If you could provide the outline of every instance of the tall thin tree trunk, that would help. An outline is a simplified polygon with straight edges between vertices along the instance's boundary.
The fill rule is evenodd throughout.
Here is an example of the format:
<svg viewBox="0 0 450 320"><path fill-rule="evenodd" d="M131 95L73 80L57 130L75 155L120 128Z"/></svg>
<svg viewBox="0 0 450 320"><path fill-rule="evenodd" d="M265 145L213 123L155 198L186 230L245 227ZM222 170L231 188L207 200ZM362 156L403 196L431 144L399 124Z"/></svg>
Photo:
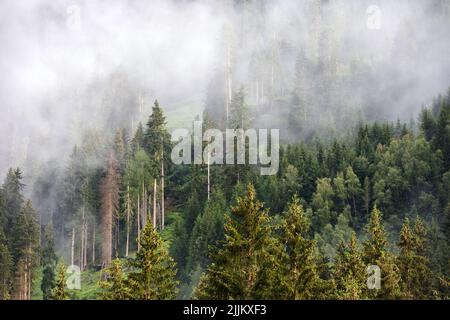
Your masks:
<svg viewBox="0 0 450 320"><path fill-rule="evenodd" d="M256 103L258 106L259 102L259 80L257 80L256 83Z"/></svg>
<svg viewBox="0 0 450 320"><path fill-rule="evenodd" d="M162 151L161 164L161 230L164 230L165 218L165 212L164 191L165 186L164 183L165 176L164 169L164 151Z"/></svg>
<svg viewBox="0 0 450 320"><path fill-rule="evenodd" d="M226 127L228 124L230 111L229 111L231 100L232 93L231 72L231 44L227 42L226 47L226 68L225 72L226 76ZM227 40L230 41L232 40Z"/></svg>
<svg viewBox="0 0 450 320"><path fill-rule="evenodd" d="M140 249L140 235L141 231L140 216L140 196L138 191L137 208L137 227L138 231L137 240L138 252Z"/></svg>
<svg viewBox="0 0 450 320"><path fill-rule="evenodd" d="M72 230L72 234L71 249L71 265L74 265L74 253L75 237L75 229L73 226Z"/></svg>
<svg viewBox="0 0 450 320"><path fill-rule="evenodd" d="M129 185L127 185L127 225L126 244L126 251L125 256L128 257L129 251L129 244L130 226L130 196Z"/></svg>
<svg viewBox="0 0 450 320"><path fill-rule="evenodd" d="M93 229L92 246L92 264L95 264L95 245L96 231L95 224L95 220L94 218Z"/></svg>
<svg viewBox="0 0 450 320"><path fill-rule="evenodd" d="M117 219L116 236L116 245L115 254L117 258L119 256L120 244L120 215L118 211L117 214Z"/></svg>
<svg viewBox="0 0 450 320"><path fill-rule="evenodd" d="M207 195L208 201L210 198L210 154L208 149L207 162Z"/></svg>
<svg viewBox="0 0 450 320"><path fill-rule="evenodd" d="M84 264L83 260L84 254L84 239L85 241L84 232L84 227L85 211L85 207L83 202L82 213L81 230L80 241L81 245L80 250L80 268L82 272L83 270Z"/></svg>
<svg viewBox="0 0 450 320"><path fill-rule="evenodd" d="M88 238L88 227L87 222L85 219L85 223L84 228L85 228L84 232L85 238L84 244L85 242L84 251L84 256L83 261L84 259L84 268L86 268L87 264L87 256Z"/></svg>
<svg viewBox="0 0 450 320"><path fill-rule="evenodd" d="M145 228L146 223L147 219L148 204L146 188L145 189L145 184L143 181L142 186L142 209L141 207L142 212L141 219L141 223L142 229Z"/></svg>
<svg viewBox="0 0 450 320"><path fill-rule="evenodd" d="M156 229L156 223L157 221L156 217L157 211L156 205L157 207L157 180L155 177L154 181L153 196L153 213L154 211L153 218L153 224Z"/></svg>
<svg viewBox="0 0 450 320"><path fill-rule="evenodd" d="M31 298L31 261L31 245L29 245L28 250L28 255L27 260L28 258L27 269L28 276L27 289L27 300L30 300Z"/></svg>

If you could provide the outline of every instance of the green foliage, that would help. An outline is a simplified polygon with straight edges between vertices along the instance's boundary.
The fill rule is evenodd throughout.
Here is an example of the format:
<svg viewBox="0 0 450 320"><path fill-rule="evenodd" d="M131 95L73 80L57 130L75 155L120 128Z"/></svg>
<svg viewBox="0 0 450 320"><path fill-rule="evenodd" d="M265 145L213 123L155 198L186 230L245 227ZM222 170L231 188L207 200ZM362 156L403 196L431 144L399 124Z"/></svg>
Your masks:
<svg viewBox="0 0 450 320"><path fill-rule="evenodd" d="M56 284L53 290L52 289L51 298L53 300L67 300L68 296L67 289L66 291L67 283L66 285L67 280L66 273L66 266L61 262L58 267L57 272Z"/></svg>
<svg viewBox="0 0 450 320"><path fill-rule="evenodd" d="M170 135L166 128L166 123L162 108L158 105L160 104L156 100L152 109L152 113L149 118L147 125L147 129L144 135L144 145L145 149L151 157L155 160L161 157L163 152L167 155L171 154L170 153Z"/></svg>
<svg viewBox="0 0 450 320"><path fill-rule="evenodd" d="M106 269L105 273L107 280L100 282L100 286L103 290L102 295L102 299L109 300L128 300L133 297L133 293L128 283L125 274L124 276L123 265L120 259L114 259L110 267Z"/></svg>
<svg viewBox="0 0 450 320"><path fill-rule="evenodd" d="M370 220L366 227L366 231L368 238L364 243L364 262L368 265L377 265L381 270L381 289L376 289L370 290L369 295L370 298L386 299L395 299L401 297L400 282L400 274L393 255L388 250L388 242L386 234L382 224L382 216L380 211L375 207L371 214Z"/></svg>
<svg viewBox="0 0 450 320"><path fill-rule="evenodd" d="M333 280L335 288L335 298L339 299L350 300L364 299L367 297L366 274L366 266L363 260L363 255L362 251L359 247L355 233L353 233L347 245L343 242L339 244L333 268Z"/></svg>
<svg viewBox="0 0 450 320"><path fill-rule="evenodd" d="M313 196L312 202L312 206L314 210L313 223L315 230L321 230L326 225L334 220L335 216L335 212L333 210L334 205L333 198L335 194L331 182L331 178L323 178L317 180L317 184L316 191Z"/></svg>
<svg viewBox="0 0 450 320"><path fill-rule="evenodd" d="M196 220L189 243L188 258L188 262L187 270L194 270L195 266L197 265L204 269L210 264L209 253L219 246L219 241L223 240L223 215L226 209L226 202L222 191L217 187L213 192L210 199L207 200L203 214L199 215Z"/></svg>
<svg viewBox="0 0 450 320"><path fill-rule="evenodd" d="M41 282L41 288L43 295L43 299L47 300L51 298L52 291L56 284L55 279L55 275L57 263L57 257L54 250L53 227L51 223L45 227L43 235L42 243L41 248L41 265L43 268L43 274Z"/></svg>
<svg viewBox="0 0 450 320"><path fill-rule="evenodd" d="M400 247L400 253L398 257L398 265L402 281L402 291L405 298L412 299L425 299L432 298L432 289L434 276L430 268L430 262L428 257L429 251L428 233L422 221L418 217L413 228L410 227L409 219L406 219L400 233L398 246Z"/></svg>
<svg viewBox="0 0 450 320"><path fill-rule="evenodd" d="M310 222L304 213L298 197L294 196L283 217L281 241L286 251L282 266L285 274L283 274L283 298L288 299L299 300L319 298L321 296L325 296L325 292L321 292L321 281L316 263L316 253L317 253L315 241L310 239Z"/></svg>
<svg viewBox="0 0 450 320"><path fill-rule="evenodd" d="M256 198L254 187L249 183L245 197L237 198L237 204L231 209L231 213L225 216L225 242L222 247L212 258L212 262L205 275L200 281L195 296L201 299L267 299L274 296L277 283L277 275L279 268L279 261L276 254L279 245L272 235L272 229L268 212Z"/></svg>
<svg viewBox="0 0 450 320"><path fill-rule="evenodd" d="M141 248L137 253L135 258L130 264L134 271L129 272L128 279L134 299L143 300L166 300L176 298L177 286L175 264L173 260L169 255L158 233L151 223L147 223L141 235Z"/></svg>

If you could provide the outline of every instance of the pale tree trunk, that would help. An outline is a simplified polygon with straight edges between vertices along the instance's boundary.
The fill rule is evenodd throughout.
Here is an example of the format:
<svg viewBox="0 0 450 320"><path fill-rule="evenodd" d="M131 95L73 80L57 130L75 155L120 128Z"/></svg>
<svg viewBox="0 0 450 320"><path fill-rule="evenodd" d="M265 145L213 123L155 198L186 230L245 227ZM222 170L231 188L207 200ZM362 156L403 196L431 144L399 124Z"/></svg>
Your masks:
<svg viewBox="0 0 450 320"><path fill-rule="evenodd" d="M28 256L27 271L28 275L27 292L27 300L30 300L31 298L31 281L32 283L31 274L31 244L28 249Z"/></svg>
<svg viewBox="0 0 450 320"><path fill-rule="evenodd" d="M87 264L87 256L88 238L88 229L87 222L85 219L84 230L85 239L84 244L84 255L83 259L84 263L84 268L86 268Z"/></svg>
<svg viewBox="0 0 450 320"><path fill-rule="evenodd" d="M116 243L115 254L118 258L119 254L120 246L120 215L118 211L117 213L117 217L116 224L117 222L116 231Z"/></svg>
<svg viewBox="0 0 450 320"><path fill-rule="evenodd" d="M125 256L128 257L129 251L129 244L130 226L130 194L129 185L127 185L127 225L126 244L126 251Z"/></svg>
<svg viewBox="0 0 450 320"><path fill-rule="evenodd" d="M256 83L256 104L259 104L259 80L257 80Z"/></svg>
<svg viewBox="0 0 450 320"><path fill-rule="evenodd" d="M150 221L150 223L152 223L151 218L152 220L152 214L151 210L152 206L151 203L152 205L152 198L151 193L148 193L147 202L147 216L146 223Z"/></svg>
<svg viewBox="0 0 450 320"><path fill-rule="evenodd" d="M156 225L157 219L156 220L157 209L157 180L155 177L154 181L153 194L153 224L156 229Z"/></svg>
<svg viewBox="0 0 450 320"><path fill-rule="evenodd" d="M24 279L23 283L22 284L21 292L20 297L21 295L22 300L26 300L27 298L27 293L26 295L27 289L27 280L28 282L27 275L27 267L26 267L28 263L26 262L25 262Z"/></svg>
<svg viewBox="0 0 450 320"><path fill-rule="evenodd" d="M138 252L140 249L140 234L141 230L140 217L140 198L139 193L138 191L137 208L137 227L138 231L137 240Z"/></svg>
<svg viewBox="0 0 450 320"><path fill-rule="evenodd" d="M142 209L141 207L142 212L141 219L141 223L142 229L144 229L146 224L147 219L148 203L147 194L145 186L145 184L143 181L142 186Z"/></svg>
<svg viewBox="0 0 450 320"><path fill-rule="evenodd" d="M80 249L80 267L81 271L83 271L84 265L83 259L84 255L84 238L85 240L84 233L84 227L85 211L85 207L83 203L82 212L81 231L80 240L81 244Z"/></svg>
<svg viewBox="0 0 450 320"><path fill-rule="evenodd" d="M71 265L74 265L74 253L75 237L75 229L73 226L72 230L72 234L71 249Z"/></svg>
<svg viewBox="0 0 450 320"><path fill-rule="evenodd" d="M264 80L262 80L261 85L261 102L264 102Z"/></svg>
<svg viewBox="0 0 450 320"><path fill-rule="evenodd" d="M96 235L95 220L94 219L93 228L92 247L92 263L95 264L95 241Z"/></svg>
<svg viewBox="0 0 450 320"><path fill-rule="evenodd" d="M229 120L229 106L231 102L232 96L231 69L231 46L232 45L228 44L227 49L227 84L228 102L227 119L227 123Z"/></svg>
<svg viewBox="0 0 450 320"><path fill-rule="evenodd" d="M208 149L207 162L207 195L208 201L210 198L210 154Z"/></svg>
<svg viewBox="0 0 450 320"><path fill-rule="evenodd" d="M165 177L164 172L164 153L162 150L161 169L161 230L164 230L165 214L165 210L164 205L165 207L164 196L164 187L165 189L164 182Z"/></svg>

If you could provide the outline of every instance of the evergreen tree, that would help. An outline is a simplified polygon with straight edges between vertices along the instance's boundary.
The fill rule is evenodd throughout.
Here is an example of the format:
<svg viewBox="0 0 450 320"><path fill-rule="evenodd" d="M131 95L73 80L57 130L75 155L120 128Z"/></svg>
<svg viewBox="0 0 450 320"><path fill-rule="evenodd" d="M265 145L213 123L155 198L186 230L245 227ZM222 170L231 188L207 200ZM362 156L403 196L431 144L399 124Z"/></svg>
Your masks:
<svg viewBox="0 0 450 320"><path fill-rule="evenodd" d="M373 289L369 291L369 298L388 299L395 299L401 297L400 286L400 274L393 255L388 250L388 240L383 226L382 225L382 216L380 211L375 207L371 214L370 220L366 227L366 231L368 239L364 243L364 262L368 265L375 265L379 267L381 271L381 289Z"/></svg>
<svg viewBox="0 0 450 320"><path fill-rule="evenodd" d="M333 211L334 203L333 201L334 191L332 187L331 180L330 178L323 178L317 180L317 184L316 191L313 196L312 202L312 206L314 210L313 221L313 225L315 230L319 231L327 224L333 221L335 217L335 212Z"/></svg>
<svg viewBox="0 0 450 320"><path fill-rule="evenodd" d="M436 132L436 122L430 110L426 108L422 110L420 117L420 127L427 141L431 141L434 136Z"/></svg>
<svg viewBox="0 0 450 320"><path fill-rule="evenodd" d="M288 299L300 300L317 298L325 292L320 292L321 279L319 277L318 270L316 264L316 250L315 241L309 238L310 224L308 219L304 213L298 197L294 196L284 215L282 225L282 242L286 251L286 262L282 264L286 266L286 273L283 279L285 295L283 298Z"/></svg>
<svg viewBox="0 0 450 320"><path fill-rule="evenodd" d="M23 205L24 201L22 193L24 186L22 182L22 173L19 168L15 169L10 168L7 174L3 187L4 215L3 219L4 221L4 231L7 238L9 239L13 236L12 232L14 228L15 223Z"/></svg>
<svg viewBox="0 0 450 320"><path fill-rule="evenodd" d="M13 288L13 298L23 300L27 300L31 298L31 289L34 276L34 271L38 263L39 233L39 229L35 212L32 206L31 201L27 201L21 210L13 227L12 246L12 252L15 269L15 278Z"/></svg>
<svg viewBox="0 0 450 320"><path fill-rule="evenodd" d="M226 209L226 204L224 196L222 192L219 188L214 189L210 199L207 202L203 214L199 215L196 220L195 225L192 231L191 238L189 242L188 261L188 270L193 271L198 264L203 268L206 268L209 263L209 253L219 245L219 241L223 240L223 215Z"/></svg>
<svg viewBox="0 0 450 320"><path fill-rule="evenodd" d="M230 128L237 129L246 129L249 125L249 114L248 107L246 104L246 95L244 87L241 87L238 91L234 93L231 101L230 108L230 117L229 122Z"/></svg>
<svg viewBox="0 0 450 320"><path fill-rule="evenodd" d="M144 145L146 150L152 159L159 162L163 152L166 156L170 154L170 143L171 139L169 134L166 128L166 122L163 110L159 105L158 101L156 100L152 109L152 113L149 118L144 136Z"/></svg>
<svg viewBox="0 0 450 320"><path fill-rule="evenodd" d="M41 251L41 265L43 268L43 275L41 283L41 289L43 293L43 299L47 300L51 298L52 291L56 284L55 281L55 275L57 264L57 257L54 250L53 226L50 222L45 228L42 240Z"/></svg>
<svg viewBox="0 0 450 320"><path fill-rule="evenodd" d="M11 283L12 271L12 258L10 254L2 228L0 227L0 300L6 300L10 298Z"/></svg>
<svg viewBox="0 0 450 320"><path fill-rule="evenodd" d="M125 275L124 274L122 262L118 259L114 259L110 267L105 271L106 275L106 281L101 281L100 286L103 290L102 295L102 299L109 300L128 300L132 298L133 294Z"/></svg>
<svg viewBox="0 0 450 320"><path fill-rule="evenodd" d="M51 298L53 300L67 300L68 296L66 289L67 284L66 269L67 269L64 263L60 263L57 269L57 273L56 284L52 291Z"/></svg>
<svg viewBox="0 0 450 320"><path fill-rule="evenodd" d="M402 291L405 298L410 299L427 299L432 297L433 274L429 267L430 262L427 256L428 245L427 232L420 218L417 219L412 229L408 218L406 218L401 230L399 240L400 253L398 257L398 265L402 281Z"/></svg>
<svg viewBox="0 0 450 320"><path fill-rule="evenodd" d="M142 123L139 123L134 135L134 136L131 141L131 153L134 154L140 149L144 147L144 129Z"/></svg>
<svg viewBox="0 0 450 320"><path fill-rule="evenodd" d="M446 171L450 169L450 101L445 99L441 99L440 112L437 121L436 136L435 134L434 144L437 149L440 149L443 155L444 165L444 170Z"/></svg>
<svg viewBox="0 0 450 320"><path fill-rule="evenodd" d="M0 188L0 300L6 300L10 298L10 293L12 266L12 258L7 244L7 240L4 231L4 219L5 209L2 192Z"/></svg>
<svg viewBox="0 0 450 320"><path fill-rule="evenodd" d="M237 199L237 203L225 217L225 241L222 248L212 256L212 263L201 280L195 294L196 298L205 299L269 299L279 294L279 258L277 251L278 244L272 233L272 228L268 214L268 210L257 200L253 185L249 184L245 196Z"/></svg>
<svg viewBox="0 0 450 320"><path fill-rule="evenodd" d="M356 234L353 233L347 246L342 241L338 247L333 267L333 279L336 291L335 295L337 299L348 299L353 300L366 298L366 267L363 261L363 254L358 245Z"/></svg>
<svg viewBox="0 0 450 320"><path fill-rule="evenodd" d="M102 264L106 267L110 265L113 253L112 250L112 243L113 221L117 220L119 212L119 175L117 171L117 162L113 151L111 154L108 162L108 166L105 178L104 178L101 186L102 204L101 206L102 216L101 224L103 237L102 242Z"/></svg>
<svg viewBox="0 0 450 320"><path fill-rule="evenodd" d="M176 298L177 286L175 264L173 260L169 255L165 245L154 227L148 222L142 232L141 241L141 248L137 253L135 258L130 264L135 271L131 272L128 277L130 284L131 291L133 292L133 298L140 300L167 300Z"/></svg>

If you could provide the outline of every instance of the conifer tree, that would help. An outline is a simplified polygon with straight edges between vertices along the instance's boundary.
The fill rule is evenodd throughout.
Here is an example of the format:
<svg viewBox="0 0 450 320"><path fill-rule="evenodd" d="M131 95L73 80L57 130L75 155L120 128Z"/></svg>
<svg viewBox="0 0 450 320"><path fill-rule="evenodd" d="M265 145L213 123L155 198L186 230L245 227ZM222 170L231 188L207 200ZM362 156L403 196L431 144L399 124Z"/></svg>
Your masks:
<svg viewBox="0 0 450 320"><path fill-rule="evenodd" d="M320 294L320 283L321 281L316 263L316 253L317 251L315 241L310 239L309 233L310 229L310 223L303 211L303 208L298 197L294 196L285 213L282 225L282 243L286 251L286 263L284 264L287 268L284 280L285 290L286 294L283 298L297 300L312 299L317 298Z"/></svg>
<svg viewBox="0 0 450 320"><path fill-rule="evenodd" d="M144 147L144 129L142 123L139 123L137 128L131 141L131 152L133 155L140 149Z"/></svg>
<svg viewBox="0 0 450 320"><path fill-rule="evenodd" d="M12 271L12 258L7 244L7 240L4 231L4 218L5 210L2 192L0 188L0 300L6 300L10 298L11 275Z"/></svg>
<svg viewBox="0 0 450 320"><path fill-rule="evenodd" d="M249 184L245 196L237 199L237 203L225 217L225 241L222 248L212 256L212 263L201 280L195 294L196 298L203 299L268 299L280 294L279 287L280 282L279 275L279 244L273 236L267 209L257 200L253 185Z"/></svg>
<svg viewBox="0 0 450 320"><path fill-rule="evenodd" d="M8 248L4 234L0 224L0 300L6 300L10 298L11 281L12 271L12 258Z"/></svg>
<svg viewBox="0 0 450 320"><path fill-rule="evenodd" d="M363 254L358 245L356 234L353 233L347 246L342 241L338 248L333 267L333 279L336 291L335 295L337 299L349 299L353 300L366 298L366 267L363 261Z"/></svg>
<svg viewBox="0 0 450 320"><path fill-rule="evenodd" d="M45 228L42 240L41 259L41 265L43 268L43 277L41 283L41 289L43 293L43 299L46 300L50 299L52 291L56 284L55 281L55 275L57 264L57 257L54 250L53 227L51 222Z"/></svg>
<svg viewBox="0 0 450 320"><path fill-rule="evenodd" d="M35 212L32 206L31 201L27 201L21 210L13 227L12 248L15 270L15 277L13 289L13 298L23 300L27 300L31 298L31 289L34 276L34 271L37 266L38 259L39 235L39 229Z"/></svg>
<svg viewBox="0 0 450 320"><path fill-rule="evenodd" d="M153 207L154 221L156 225L156 211L159 206L160 226L164 230L165 220L165 176L169 169L171 163L168 156L171 154L171 137L166 127L166 122L163 110L159 105L158 101L156 100L152 109L152 113L149 118L147 125L147 129L145 133L144 142L145 148L160 174L154 174L153 181ZM160 204L156 205L158 200L160 200ZM160 190L158 191L158 184Z"/></svg>
<svg viewBox="0 0 450 320"><path fill-rule="evenodd" d="M158 101L156 100L152 109L152 113L149 118L144 136L144 142L145 148L148 153L152 159L156 160L156 158L161 157L162 153L166 154L170 154L170 135L166 128L166 121L163 110L160 106Z"/></svg>
<svg viewBox="0 0 450 320"><path fill-rule="evenodd" d="M128 277L130 283L130 287L133 293L133 299L144 300L167 300L175 298L177 291L177 285L175 264L156 229L148 222L141 234L141 248L137 253L135 258L130 264L135 271L131 272Z"/></svg>
<svg viewBox="0 0 450 320"><path fill-rule="evenodd" d="M23 205L24 201L22 193L24 186L22 182L22 173L19 168L15 169L10 168L7 174L5 181L3 185L4 207L4 231L7 238L10 239L12 236L12 232L18 215Z"/></svg>
<svg viewBox="0 0 450 320"><path fill-rule="evenodd" d="M424 299L431 298L433 279L433 274L429 267L430 262L427 256L428 246L427 231L420 218L417 218L413 229L411 228L409 219L406 217L400 233L398 246L400 247L400 253L398 257L398 264L402 281L402 292L404 297L408 299Z"/></svg>
<svg viewBox="0 0 450 320"><path fill-rule="evenodd" d="M114 259L110 267L106 271L106 281L102 281L99 286L103 289L102 298L106 300L128 300L132 298L133 293L126 278L124 274L123 265L120 259Z"/></svg>
<svg viewBox="0 0 450 320"><path fill-rule="evenodd" d="M370 220L366 227L367 239L364 243L364 261L368 267L370 265L375 265L379 267L381 271L381 289L369 289L369 298L388 299L395 299L401 297L400 286L400 274L393 255L388 250L388 240L383 226L382 225L382 216L380 211L375 207L372 211Z"/></svg>
<svg viewBox="0 0 450 320"><path fill-rule="evenodd" d="M66 285L67 280L66 273L66 266L61 262L58 267L57 272L56 284L52 291L51 298L53 300L67 300L68 296L66 289L67 283Z"/></svg>
<svg viewBox="0 0 450 320"><path fill-rule="evenodd" d="M197 217L191 236L189 243L189 254L187 263L189 271L193 271L198 264L202 268L206 268L209 263L209 254L213 248L217 248L219 241L223 240L223 214L226 209L226 204L224 196L222 192L219 188L214 189L211 198L207 202L203 213Z"/></svg>
<svg viewBox="0 0 450 320"><path fill-rule="evenodd" d="M101 187L101 209L102 215L101 224L103 240L102 241L102 264L106 267L110 265L113 253L112 250L112 242L113 222L119 213L119 180L120 178L117 171L117 163L115 157L114 152L111 152L108 163L108 166L106 176L103 180Z"/></svg>

